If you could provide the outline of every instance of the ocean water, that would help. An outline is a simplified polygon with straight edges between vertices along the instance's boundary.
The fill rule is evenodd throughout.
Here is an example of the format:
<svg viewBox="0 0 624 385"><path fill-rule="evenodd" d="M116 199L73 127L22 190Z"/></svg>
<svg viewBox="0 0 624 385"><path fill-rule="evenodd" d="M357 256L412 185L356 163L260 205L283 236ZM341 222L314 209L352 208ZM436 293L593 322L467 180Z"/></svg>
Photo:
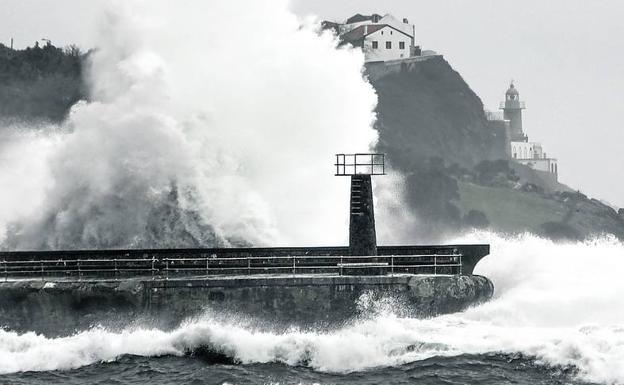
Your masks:
<svg viewBox="0 0 624 385"><path fill-rule="evenodd" d="M403 384L529 384L533 385L552 384L590 384L584 381L575 379L575 371L570 368L553 368L537 364L532 360L521 355L485 354L487 355L463 355L451 357L436 357L394 367L385 367L350 373L328 373L320 372L305 366L293 366L277 363L238 365L218 363L199 357L156 357L124 356L112 363L99 363L68 371L33 372L9 375L2 377L2 383L7 385L38 384L46 385L53 384L207 384L223 385L228 384Z"/></svg>
<svg viewBox="0 0 624 385"><path fill-rule="evenodd" d="M96 383L133 384L161 383L230 384L371 384L383 383L462 384L622 384L624 380L624 282L621 278L624 266L624 245L614 239L602 238L582 243L558 244L528 235L514 238L481 233L454 240L459 242L490 241L493 252L477 266L477 272L491 278L495 286L495 297L489 302L458 313L423 319L397 317L386 303L381 303L371 315L328 329L304 330L293 327L286 330L273 330L270 325L261 327L244 320L218 321L209 314L186 321L174 330L159 330L136 326L123 330L107 330L98 326L67 336L50 338L34 333L19 334L7 329L0 331L0 384Z"/></svg>

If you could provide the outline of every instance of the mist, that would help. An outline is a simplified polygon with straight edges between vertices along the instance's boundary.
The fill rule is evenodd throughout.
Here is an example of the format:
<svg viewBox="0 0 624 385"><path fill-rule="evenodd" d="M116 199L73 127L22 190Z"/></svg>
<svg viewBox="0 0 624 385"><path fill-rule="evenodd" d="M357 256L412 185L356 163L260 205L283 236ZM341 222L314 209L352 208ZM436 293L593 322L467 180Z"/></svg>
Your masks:
<svg viewBox="0 0 624 385"><path fill-rule="evenodd" d="M337 49L333 35L319 33L317 26L291 14L285 1L237 2L190 2L181 8L165 1L136 1L113 4L107 11L97 33L97 50L92 54L88 77L91 102L76 104L64 124L41 127L34 133L16 129L5 130L0 174L11 192L4 192L0 215L6 248L19 249L93 248L151 246L344 244L347 236L348 206L348 180L333 177L333 154L368 150L376 141L376 133L372 128L376 95L362 75L363 55L354 49ZM32 163L28 179L16 171ZM255 28L250 38L249 25Z"/></svg>

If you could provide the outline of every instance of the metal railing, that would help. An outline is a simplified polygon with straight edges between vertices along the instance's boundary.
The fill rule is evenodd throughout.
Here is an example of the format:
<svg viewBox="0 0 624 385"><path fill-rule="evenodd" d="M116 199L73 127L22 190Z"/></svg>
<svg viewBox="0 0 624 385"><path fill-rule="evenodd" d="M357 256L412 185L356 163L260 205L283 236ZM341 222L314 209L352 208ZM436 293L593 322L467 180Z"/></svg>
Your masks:
<svg viewBox="0 0 624 385"><path fill-rule="evenodd" d="M526 109L526 105L524 101L512 100L508 101L503 101L499 103L499 109L504 109L508 108L515 109Z"/></svg>
<svg viewBox="0 0 624 385"><path fill-rule="evenodd" d="M354 154L336 154L336 161L334 165L336 166L336 176L368 175L385 175L385 155L381 153L358 153Z"/></svg>
<svg viewBox="0 0 624 385"><path fill-rule="evenodd" d="M462 254L447 254L396 255L376 256L256 256L241 257L161 258L109 259L75 259L0 261L0 274L4 274L4 280L15 279L28 279L39 278L43 280L64 279L76 279L80 280L89 278L108 279L120 279L134 277L145 277L164 279L187 276L251 275L255 274L280 274L287 275L310 274L365 275L384 273L384 274L443 274L447 275L462 274Z"/></svg>

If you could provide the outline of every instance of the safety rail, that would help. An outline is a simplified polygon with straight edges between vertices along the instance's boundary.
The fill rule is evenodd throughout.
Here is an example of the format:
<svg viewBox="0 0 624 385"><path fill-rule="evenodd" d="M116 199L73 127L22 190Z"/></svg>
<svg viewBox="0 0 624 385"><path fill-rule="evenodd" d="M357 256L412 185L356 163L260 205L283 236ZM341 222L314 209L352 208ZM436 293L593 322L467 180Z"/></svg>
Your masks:
<svg viewBox="0 0 624 385"><path fill-rule="evenodd" d="M334 165L336 168L335 176L341 176L368 175L385 175L385 154L381 153L357 153L355 154L336 154L336 161Z"/></svg>
<svg viewBox="0 0 624 385"><path fill-rule="evenodd" d="M169 278L185 276L276 274L332 274L344 275L348 269L356 269L367 276L367 269L383 269L384 274L442 274L449 275L462 274L462 255L457 253L445 254L395 255L373 256L278 256L212 257L208 256L199 258L154 258L112 259L61 259L9 261L5 260L0 261L0 271L6 282L10 279L39 278L43 279L62 278L82 280L84 278L119 279L133 277Z"/></svg>
<svg viewBox="0 0 624 385"><path fill-rule="evenodd" d="M499 108L502 109L510 108L515 109L526 109L526 105L524 101L514 100L510 100L508 101L503 101L499 103Z"/></svg>

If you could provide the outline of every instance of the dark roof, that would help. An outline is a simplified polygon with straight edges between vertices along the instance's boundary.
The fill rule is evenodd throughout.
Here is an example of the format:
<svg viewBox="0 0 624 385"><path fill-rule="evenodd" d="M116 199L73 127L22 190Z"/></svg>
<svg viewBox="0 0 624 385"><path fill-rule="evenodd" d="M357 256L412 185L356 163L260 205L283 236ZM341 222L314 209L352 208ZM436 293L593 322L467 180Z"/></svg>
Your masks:
<svg viewBox="0 0 624 385"><path fill-rule="evenodd" d="M366 15L362 15L358 13L347 19L346 24L356 23L364 21L373 21L373 18L376 18L378 20L382 18L382 16L378 14Z"/></svg>
<svg viewBox="0 0 624 385"><path fill-rule="evenodd" d="M346 33L341 36L341 40L344 42L353 42L363 38L364 37L381 29L387 25L384 24L378 24L373 25L365 25L359 26L352 30Z"/></svg>
<svg viewBox="0 0 624 385"><path fill-rule="evenodd" d="M338 34L340 29L340 24L335 22L327 21L322 21L321 24L321 29L324 30L331 30L336 34Z"/></svg>
<svg viewBox="0 0 624 385"><path fill-rule="evenodd" d="M506 95L519 95L519 93L512 82L510 85L509 89L506 91Z"/></svg>

